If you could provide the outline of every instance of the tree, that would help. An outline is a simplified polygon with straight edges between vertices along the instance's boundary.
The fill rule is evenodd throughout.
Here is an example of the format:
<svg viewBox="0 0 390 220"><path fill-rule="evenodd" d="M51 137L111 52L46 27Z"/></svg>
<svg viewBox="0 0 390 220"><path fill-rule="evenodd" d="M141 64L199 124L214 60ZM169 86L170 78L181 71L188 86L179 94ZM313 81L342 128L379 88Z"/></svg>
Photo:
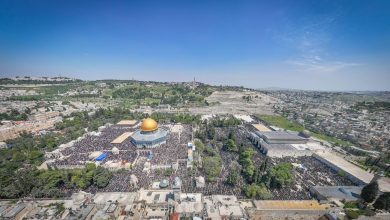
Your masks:
<svg viewBox="0 0 390 220"><path fill-rule="evenodd" d="M88 184L86 180L87 179L82 178L78 178L76 182L76 184L79 188L84 189L88 186Z"/></svg>
<svg viewBox="0 0 390 220"><path fill-rule="evenodd" d="M227 179L227 183L232 186L235 186L236 185L239 178L239 174L236 170L232 170L230 174L228 175Z"/></svg>
<svg viewBox="0 0 390 220"><path fill-rule="evenodd" d="M340 171L339 169L338 174L340 177L345 177L345 171L341 170Z"/></svg>
<svg viewBox="0 0 390 220"><path fill-rule="evenodd" d="M247 197L253 199L257 197L257 198L262 199L269 199L273 196L272 195L264 185L257 185L253 183L251 185L247 185L244 189L244 192Z"/></svg>
<svg viewBox="0 0 390 220"><path fill-rule="evenodd" d="M208 139L212 140L213 138L214 140L215 133L215 129L213 125L208 125L206 129L207 131L207 135Z"/></svg>
<svg viewBox="0 0 390 220"><path fill-rule="evenodd" d="M269 162L269 158L267 157L262 163L260 166L260 173L263 174L264 174L264 172L268 171L270 165Z"/></svg>
<svg viewBox="0 0 390 220"><path fill-rule="evenodd" d="M205 148L204 144L199 140L195 140L194 145L195 143L196 150L200 151L198 152L203 152Z"/></svg>
<svg viewBox="0 0 390 220"><path fill-rule="evenodd" d="M247 176L248 180L248 181L252 181L253 175L255 170L252 160L249 160L247 164L244 168L244 174Z"/></svg>
<svg viewBox="0 0 390 220"><path fill-rule="evenodd" d="M360 213L358 211L354 210L346 210L345 212L349 219L357 219L360 215Z"/></svg>
<svg viewBox="0 0 390 220"><path fill-rule="evenodd" d="M373 205L375 209L380 209L390 211L390 192L386 192L384 193L378 197L378 198Z"/></svg>
<svg viewBox="0 0 390 220"><path fill-rule="evenodd" d="M249 158L250 159L252 158L255 152L250 148L248 148L244 150L240 153L239 161L240 159L240 163L245 163L245 160Z"/></svg>
<svg viewBox="0 0 390 220"><path fill-rule="evenodd" d="M232 139L235 143L236 142L236 138L233 132L230 132L228 136L228 139Z"/></svg>
<svg viewBox="0 0 390 220"><path fill-rule="evenodd" d="M237 146L234 140L232 139L228 139L228 141L226 143L225 147L227 151L235 152L239 151L238 150Z"/></svg>
<svg viewBox="0 0 390 220"><path fill-rule="evenodd" d="M27 114L31 114L31 110L28 106L25 110L26 115Z"/></svg>
<svg viewBox="0 0 390 220"><path fill-rule="evenodd" d="M2 196L0 197L11 198L18 198L20 196L20 192L16 187L14 184L11 184L9 185L2 190Z"/></svg>
<svg viewBox="0 0 390 220"><path fill-rule="evenodd" d="M102 167L97 167L94 171L93 183L99 188L103 188L107 186L112 176L112 173L111 173L106 169Z"/></svg>
<svg viewBox="0 0 390 220"><path fill-rule="evenodd" d="M98 175L100 176L96 176L95 181L96 186L99 188L103 188L107 186L109 182L109 178L107 176L103 175Z"/></svg>
<svg viewBox="0 0 390 220"><path fill-rule="evenodd" d="M85 166L85 168L87 172L92 171L96 169L96 165L93 163L87 163Z"/></svg>
<svg viewBox="0 0 390 220"><path fill-rule="evenodd" d="M257 191L258 186L256 184L252 184L250 185L249 185L244 188L244 192L247 197L250 198L254 199L256 197Z"/></svg>
<svg viewBox="0 0 390 220"><path fill-rule="evenodd" d="M32 150L28 156L28 159L32 161L38 161L36 160L40 161L40 159L42 159L44 155L44 153L36 150L33 151Z"/></svg>
<svg viewBox="0 0 390 220"><path fill-rule="evenodd" d="M208 180L210 181L214 181L219 175L222 169L222 161L220 157L214 156L212 157L205 157L203 161L203 167L206 174Z"/></svg>
<svg viewBox="0 0 390 220"><path fill-rule="evenodd" d="M370 203L374 201L378 194L379 190L378 184L377 181L374 181L364 186L361 192L361 197L365 202Z"/></svg>
<svg viewBox="0 0 390 220"><path fill-rule="evenodd" d="M26 113L22 113L19 117L20 120L26 121L28 118L27 114Z"/></svg>
<svg viewBox="0 0 390 220"><path fill-rule="evenodd" d="M263 184L268 185L268 182L263 181L266 179L264 177L266 176L266 172L264 171L262 171L262 167L258 167L260 168L255 169L253 176L253 178L252 178L254 183L259 184Z"/></svg>
<svg viewBox="0 0 390 220"><path fill-rule="evenodd" d="M266 200L272 198L272 195L270 191L263 185L259 187L257 191L257 196L258 194L259 199Z"/></svg>
<svg viewBox="0 0 390 220"><path fill-rule="evenodd" d="M93 175L94 177L93 171L88 172L86 173L84 178L85 178L86 185L88 186L92 184L93 180Z"/></svg>
<svg viewBox="0 0 390 220"><path fill-rule="evenodd" d="M280 163L271 169L270 176L271 174L271 184L270 182L271 187L276 188L280 188L284 186L289 185L293 180L292 169L292 165L288 163Z"/></svg>
<svg viewBox="0 0 390 220"><path fill-rule="evenodd" d="M254 154L254 151L250 148L244 149L246 150L241 151L239 158L239 162L243 167L243 171L245 175L249 182L252 182L252 179L254 172L255 169L253 163L252 158Z"/></svg>
<svg viewBox="0 0 390 220"><path fill-rule="evenodd" d="M164 175L168 177L170 176L174 173L174 169L173 168L169 168L165 170Z"/></svg>
<svg viewBox="0 0 390 220"><path fill-rule="evenodd" d="M25 160L26 158L26 157L23 152L15 152L12 157L12 160L17 162L21 162Z"/></svg>

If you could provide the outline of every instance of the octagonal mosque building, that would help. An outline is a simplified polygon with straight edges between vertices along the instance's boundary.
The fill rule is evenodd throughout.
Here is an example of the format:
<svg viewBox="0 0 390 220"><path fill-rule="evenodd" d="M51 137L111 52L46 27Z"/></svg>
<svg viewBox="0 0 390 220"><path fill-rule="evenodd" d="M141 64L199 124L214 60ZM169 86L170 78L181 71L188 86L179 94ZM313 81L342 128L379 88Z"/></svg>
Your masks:
<svg viewBox="0 0 390 220"><path fill-rule="evenodd" d="M153 119L151 118L147 118L142 121L142 122L139 130L135 131L131 136L131 140L133 144L137 146L137 148L154 148L162 144L166 143L168 133L165 129L161 128L158 127L158 123Z"/></svg>

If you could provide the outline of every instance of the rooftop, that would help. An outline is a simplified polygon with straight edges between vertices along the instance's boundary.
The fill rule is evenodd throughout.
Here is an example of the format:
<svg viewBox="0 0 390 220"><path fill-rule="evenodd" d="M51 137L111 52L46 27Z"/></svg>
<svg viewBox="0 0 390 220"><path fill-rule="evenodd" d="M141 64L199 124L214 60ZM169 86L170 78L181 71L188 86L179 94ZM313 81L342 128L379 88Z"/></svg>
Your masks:
<svg viewBox="0 0 390 220"><path fill-rule="evenodd" d="M374 178L374 174L368 172L353 164L338 156L327 151L320 151L315 154L317 155L328 162L347 172L351 175L357 178L363 182L366 183L370 183L373 178ZM379 186L381 190L382 191L386 192L390 192L390 179L382 177L378 181Z"/></svg>
<svg viewBox="0 0 390 220"><path fill-rule="evenodd" d="M109 201L113 202L118 201L119 204L122 205L126 204L130 204L134 201L136 194L135 192L106 192L98 192L93 198L94 202L97 204L105 204Z"/></svg>
<svg viewBox="0 0 390 220"><path fill-rule="evenodd" d="M356 200L360 198L360 194L362 189L362 187L358 186L314 186L313 188L316 192L325 197L328 199L335 199L342 200L344 199L348 201L349 200Z"/></svg>
<svg viewBox="0 0 390 220"><path fill-rule="evenodd" d="M269 131L267 132L259 132L261 135L270 140L306 140L306 138L304 138L292 133L284 131Z"/></svg>
<svg viewBox="0 0 390 220"><path fill-rule="evenodd" d="M172 191L170 190L140 190L138 200L140 201L145 200L146 204L164 203L167 202L170 197L173 197Z"/></svg>
<svg viewBox="0 0 390 220"><path fill-rule="evenodd" d="M175 208L176 212L181 213L199 213L203 210L202 195L201 193L192 193L190 194L184 193L180 195L180 203L176 203L175 206Z"/></svg>
<svg viewBox="0 0 390 220"><path fill-rule="evenodd" d="M262 124L252 124L254 128L255 127L258 131L263 132L267 132L272 131L271 129Z"/></svg>
<svg viewBox="0 0 390 220"><path fill-rule="evenodd" d="M262 142L263 146L265 146L269 151L272 150L280 150L278 151L282 150L286 151L289 150L291 151L298 150L291 145L289 144L268 144L264 142L263 144Z"/></svg>
<svg viewBox="0 0 390 220"><path fill-rule="evenodd" d="M86 218L91 212L95 207L95 205L93 204L89 204L87 205L83 205L80 210L77 213L67 216L66 220L67 219L73 220L82 219L86 219Z"/></svg>
<svg viewBox="0 0 390 220"><path fill-rule="evenodd" d="M137 122L137 120L122 120L118 122L117 125L125 125L134 126Z"/></svg>
<svg viewBox="0 0 390 220"><path fill-rule="evenodd" d="M211 218L215 218L221 216L242 216L244 215L239 203L236 197L235 196L225 195L211 195L213 196L208 196L204 197L204 201L206 205L206 209L208 217Z"/></svg>
<svg viewBox="0 0 390 220"><path fill-rule="evenodd" d="M110 203L107 208L106 211L106 213L112 213L116 210L117 206L115 203Z"/></svg>
<svg viewBox="0 0 390 220"><path fill-rule="evenodd" d="M8 208L8 206L0 206L0 215L1 217L4 212L5 214L5 212Z"/></svg>
<svg viewBox="0 0 390 220"><path fill-rule="evenodd" d="M13 218L26 207L25 206L24 204L15 204L17 205L13 206L11 210L5 213L4 213L2 217L7 218Z"/></svg>
<svg viewBox="0 0 390 220"><path fill-rule="evenodd" d="M119 136L110 143L114 144L119 144L121 143L133 134L133 132L125 132Z"/></svg>
<svg viewBox="0 0 390 220"><path fill-rule="evenodd" d="M330 205L324 204L320 204L318 201L314 200L255 200L254 203L256 207L257 210L325 210L330 207L328 206Z"/></svg>

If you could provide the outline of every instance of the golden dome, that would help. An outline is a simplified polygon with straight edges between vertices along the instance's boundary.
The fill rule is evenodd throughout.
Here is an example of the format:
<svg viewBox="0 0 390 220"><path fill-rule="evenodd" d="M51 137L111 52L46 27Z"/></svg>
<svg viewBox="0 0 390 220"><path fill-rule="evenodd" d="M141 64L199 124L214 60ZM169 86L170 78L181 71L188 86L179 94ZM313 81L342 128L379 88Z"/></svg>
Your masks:
<svg viewBox="0 0 390 220"><path fill-rule="evenodd" d="M154 119L150 118L147 118L143 120L141 126L141 131L146 131L146 132L150 131L154 131L158 129L158 125L156 121Z"/></svg>

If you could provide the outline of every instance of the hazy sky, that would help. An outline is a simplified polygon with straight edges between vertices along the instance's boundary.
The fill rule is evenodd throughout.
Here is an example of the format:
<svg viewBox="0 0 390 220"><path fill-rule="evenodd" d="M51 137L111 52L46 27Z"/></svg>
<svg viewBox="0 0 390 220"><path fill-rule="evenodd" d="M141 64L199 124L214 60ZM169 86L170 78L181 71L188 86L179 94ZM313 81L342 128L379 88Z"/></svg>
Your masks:
<svg viewBox="0 0 390 220"><path fill-rule="evenodd" d="M188 0L172 1L165 0L111 1L0 0L0 76L28 75L35 76L67 76L90 80L111 78L165 81L190 81L195 77L199 81L215 84L241 85L254 88L274 87L328 90L390 90L390 0L378 0L324 1L320 0L262 1L225 0L215 1Z"/></svg>

